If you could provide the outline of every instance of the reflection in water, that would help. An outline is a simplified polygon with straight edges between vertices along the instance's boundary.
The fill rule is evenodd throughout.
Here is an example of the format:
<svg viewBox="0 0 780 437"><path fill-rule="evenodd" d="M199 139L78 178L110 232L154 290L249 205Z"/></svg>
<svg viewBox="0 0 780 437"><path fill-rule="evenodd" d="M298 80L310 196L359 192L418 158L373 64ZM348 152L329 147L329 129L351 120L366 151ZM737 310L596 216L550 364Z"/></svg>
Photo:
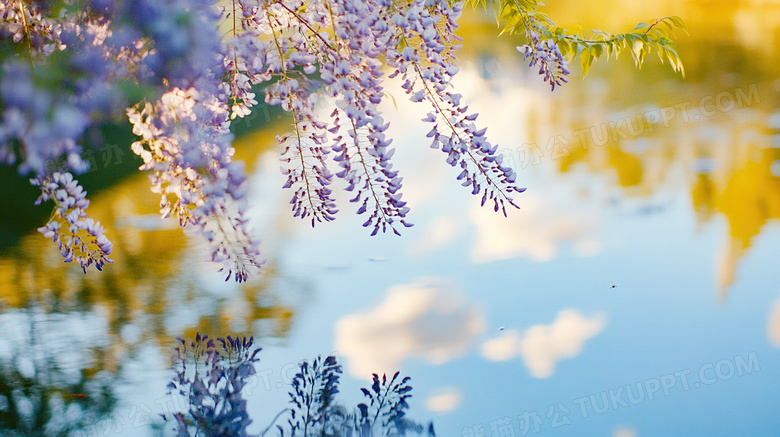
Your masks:
<svg viewBox="0 0 780 437"><path fill-rule="evenodd" d="M486 262L525 256L536 261L559 261L562 246L573 245L579 255L600 255L612 262L602 230L613 223L604 211L618 210L620 217L660 215L675 209L675 192L685 192L699 228L722 218L728 227L718 244L716 282L721 297L739 277L737 267L761 234L780 220L780 116L776 62L780 49L780 8L735 2L660 2L594 8L592 2L556 2L547 9L560 24L583 22L584 28L629 29L641 19L669 14L683 15L692 33L677 44L688 74L683 81L653 59L640 72L632 69L630 58L594 66L587 81L542 94L535 72L519 72L515 40L495 37L495 22L466 14L461 34L466 37L462 58L479 63L478 73L464 65L463 78L488 92L467 94L471 100L490 99L483 119L502 128L526 123L525 136L501 144L520 175L552 172L548 179L566 187L565 196L546 186L523 194L521 210L508 221L483 209L462 209L457 216L438 214L417 224L426 231L411 249L412 255L440 256L433 251L453 245L474 227L472 260ZM101 274L83 275L77 267L63 263L60 254L37 233L14 236L15 246L0 249L0 371L0 433L61 434L90 423L122 404L117 392L132 365L143 368L142 348L150 346L166 357L172 337L207 332L287 338L297 310L286 297L300 290L307 273L275 269L274 252L263 277L244 285L225 285L200 263L199 252L181 230L157 219L159 206L144 175L124 180L92 199L92 206L115 244L115 262ZM337 314L335 347L347 361L349 373L363 379L373 371L390 370L412 357L439 364L469 353L485 331L487 313L448 284L419 282L391 287L381 304L362 313ZM495 338L482 341L481 355L488 360L510 360L521 355L536 383L551 382L558 361L580 354L586 341L604 333L605 318L564 311L550 324L524 329L505 329ZM444 192L437 184L450 182L437 154L428 168L427 155L414 155L424 164L422 175L409 174L409 180L427 179L420 190L405 195L422 212ZM437 381L440 388L427 394L427 409L442 413L469 408L470 388ZM262 150L275 144L272 136L282 128L270 128L241 138L236 153L245 160L250 176ZM776 300L767 314L761 310L760 340L780 348L780 301ZM279 238L279 246L299 244L297 231L285 203L267 239ZM643 435L629 423L610 428L615 436ZM507 121L508 108L527 107L526 113ZM391 270L405 261L396 256L381 266ZM342 235L347 251L357 246L350 233ZM263 214L277 214L270 201L259 206ZM3 220L30 220L31 215L15 216L6 211ZM581 198L571 201L571 185ZM346 285L364 291L366 283ZM353 273L360 267L327 274ZM619 316L610 314L611 327Z"/></svg>
<svg viewBox="0 0 780 437"><path fill-rule="evenodd" d="M637 213L662 212L653 197L686 186L700 226L718 216L725 217L729 226L717 258L716 282L721 299L736 277L738 263L766 224L780 217L780 175L772 171L780 161L777 90L780 86L773 61L780 51L780 8L771 5L757 6L739 2L711 3L663 1L633 5L629 14L624 5L612 8L592 8L589 4L563 1L545 7L559 24L578 22L585 27L631 28L633 20L672 13L686 18L691 36L679 36L678 47L688 72L684 81L667 71L654 59L648 61L641 71L628 73L620 67L630 64L630 59L613 60L594 67L585 86L566 86L548 102L540 101L527 119L529 137L504 154L520 173L544 162L552 162L561 174L589 173L620 189L622 198L646 200ZM469 32L477 32L489 22L476 20L465 26L466 50L478 50L487 72L491 59L499 58L498 65L509 65L511 53L504 44L481 41L469 45ZM554 249L539 247L535 250L504 248L504 252L549 259ZM554 229L549 239L557 239Z"/></svg>
<svg viewBox="0 0 780 437"><path fill-rule="evenodd" d="M579 255L593 255L599 252L600 243L594 236L598 221L598 211L592 202L564 203L549 192L543 194L536 192L523 194L523 211L511 211L508 218L476 205L471 207L469 216L475 226L476 236L471 258L476 262L488 262L516 257L528 257L539 262L552 260L563 243L571 243Z"/></svg>
<svg viewBox="0 0 780 437"><path fill-rule="evenodd" d="M459 235L462 231L461 223L448 217L437 217L432 220L425 233L421 239L415 242L411 250L412 255L421 256L440 249L444 247Z"/></svg>
<svg viewBox="0 0 780 437"><path fill-rule="evenodd" d="M0 435L14 430L23 435L60 435L96 423L116 406L115 391L123 379L123 370L132 362L142 363L146 347L153 344L163 356L167 356L171 338L201 331L246 333L267 337L285 338L291 326L293 309L279 298L276 292L284 278L270 266L262 277L239 286L215 288L210 268L199 258L204 252L192 247L185 233L173 223L159 219L157 199L149 192L147 175L138 174L91 198L91 208L101 220L115 245L112 257L117 261L100 273L83 274L77 266L63 262L56 249L37 232L21 237L17 246L5 249L0 255L0 330L5 333L0 345ZM259 141L246 147L258 154L269 142ZM291 293L300 287L292 283Z"/></svg>
<svg viewBox="0 0 780 437"><path fill-rule="evenodd" d="M771 307L767 327L767 335L770 342L773 346L780 348L780 297L774 301Z"/></svg>
<svg viewBox="0 0 780 437"><path fill-rule="evenodd" d="M584 170L613 180L626 197L647 198L671 188L687 185L699 223L708 222L716 213L725 216L729 225L729 233L724 240L717 276L717 284L722 296L734 279L737 261L750 246L752 240L769 220L780 218L780 178L771 172L771 166L780 156L780 150L774 147L771 136L766 135L770 92L768 87L737 88L702 97L690 97L673 107L649 109L627 118L619 113L605 115L600 119L584 117L571 122L573 134L567 142L568 151L558 160L558 170L564 173ZM640 119L649 126L640 135L631 135L626 120ZM590 98L606 100L607 96L599 95ZM666 113L669 121L663 122Z"/></svg>
<svg viewBox="0 0 780 437"><path fill-rule="evenodd" d="M635 437L637 436L637 432L633 428L621 427L616 429L612 432L612 437Z"/></svg>
<svg viewBox="0 0 780 437"><path fill-rule="evenodd" d="M116 373L120 368L104 322L97 311L82 313L48 314L39 307L31 306L26 309L10 310L0 314L0 332L4 333L0 341L0 430L11 435L63 435L96 421L103 415L111 411L115 404L112 387Z"/></svg>
<svg viewBox="0 0 780 437"><path fill-rule="evenodd" d="M397 285L387 291L384 301L375 308L363 314L351 314L342 317L335 325L335 345L340 354L348 358L348 372L355 377L364 377L378 371L389 371L399 367L402 361L409 358L421 357L434 364L440 364L462 355L472 346L476 336L485 331L485 321L481 310L470 303L452 285L438 281L425 280L410 284Z"/></svg>
<svg viewBox="0 0 780 437"><path fill-rule="evenodd" d="M435 436L432 422L424 425L405 417L411 390L410 377L400 377L398 371L391 376L374 374L370 388L361 388L366 400L350 411L337 401L342 367L335 356L302 361L298 364L297 372L290 382L289 407L282 409L260 435L265 435L270 429L282 436L299 437L321 436L326 437L372 437L376 435L403 436L410 432L417 434L424 432L430 437ZM175 375L168 386L170 395L183 397L185 408L164 418L175 422L176 435L180 437L198 436L245 437L249 435L248 426L252 423L244 396L249 391L251 381L257 373L255 369L261 348L256 346L252 337L222 338L212 339L197 332L193 340L178 339L179 343L176 348L174 371Z"/></svg>
<svg viewBox="0 0 780 437"><path fill-rule="evenodd" d="M561 310L551 325L533 325L522 334L516 330L512 329L506 330L498 337L483 343L481 350L482 356L491 361L507 361L518 355L522 356L527 368L532 376L536 378L548 378L553 374L556 363L562 359L575 357L582 353L582 349L585 341L601 333L605 325L605 316L599 315L587 318L575 310Z"/></svg>
<svg viewBox="0 0 780 437"><path fill-rule="evenodd" d="M462 399L462 392L456 387L445 387L434 390L431 396L426 399L425 403L427 410L438 413L446 413L454 410L460 406Z"/></svg>
<svg viewBox="0 0 780 437"><path fill-rule="evenodd" d="M708 221L716 214L723 214L729 222L729 233L723 245L717 277L717 284L722 295L733 281L737 261L750 246L751 241L769 220L780 218L780 178L772 174L771 167L780 156L780 151L771 144L771 137L765 134L768 108L762 108L761 92L767 102L768 89L755 87L748 90L723 91L720 107L734 109L718 113L710 95L682 102L691 108L674 107L646 110L635 117L646 120L653 114L657 124L650 124L640 138L630 135L625 116L618 114L605 116L607 122L584 118L572 123L574 136L569 144L570 152L561 157L558 163L559 171L566 173L581 169L613 179L627 197L649 197L672 186L687 185L700 224ZM675 119L663 122L664 114L676 115ZM711 119L705 118L706 111L715 111Z"/></svg>

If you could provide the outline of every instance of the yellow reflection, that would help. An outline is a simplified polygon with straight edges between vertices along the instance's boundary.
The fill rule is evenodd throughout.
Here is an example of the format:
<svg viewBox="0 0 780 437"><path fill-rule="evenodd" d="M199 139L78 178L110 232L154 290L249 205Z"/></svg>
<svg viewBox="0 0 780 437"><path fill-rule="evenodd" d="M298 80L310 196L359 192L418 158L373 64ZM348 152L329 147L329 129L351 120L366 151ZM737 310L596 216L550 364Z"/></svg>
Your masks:
<svg viewBox="0 0 780 437"><path fill-rule="evenodd" d="M780 151L774 146L766 128L757 129L756 120L768 120L772 110L758 101L753 101L754 107L738 109L714 115L711 120L694 121L692 113L689 122L670 123L668 129L661 126L654 133L645 133L635 138L613 140L609 137L601 146L592 142L578 143L570 149L571 153L559 160L556 166L560 172L574 171L579 164L594 174L605 175L623 190L623 196L645 197L668 188L670 181L688 186L698 223L709 221L716 214L722 215L727 219L729 231L724 242L717 274L718 291L723 297L726 289L734 280L737 261L750 246L753 239L771 219L780 218L780 178L772 173L772 166L780 157ZM577 123L571 128L576 133L583 124ZM608 126L603 122L598 125Z"/></svg>
<svg viewBox="0 0 780 437"><path fill-rule="evenodd" d="M601 29L611 32L630 31L636 23L667 15L679 15L685 20L691 35L678 34L677 44L688 74L683 80L653 56L648 57L642 71L635 71L630 56L596 65L586 81L579 82L579 68L574 66L570 84L551 94L550 102L540 102L536 113L524 121L531 136L525 140L563 173L583 170L603 177L621 189L623 196L645 198L674 186L688 188L699 224L723 215L728 224L728 234L723 236L715 274L719 297L723 298L737 275L737 264L766 224L780 217L780 178L770 170L780 159L775 137L780 126L771 126L769 120L778 118L776 57L780 35L780 5L774 2L724 2L663 0L655 2L556 1L543 8L558 24L573 30L578 22L584 30ZM463 49L476 59L499 58L497 65L519 64L518 54L512 50L519 41L491 39L489 32L497 30L491 16L472 14L462 22L461 33L465 38ZM527 87L537 85L529 78Z"/></svg>
<svg viewBox="0 0 780 437"><path fill-rule="evenodd" d="M725 296L725 289L734 281L737 261L749 248L754 237L758 235L765 224L771 219L780 218L780 179L771 173L771 164L780 157L777 149L769 149L747 144L745 152L747 156L742 160L735 162L731 171L724 175L715 175L711 180L703 174L692 188L692 195L696 208L704 213L699 216L705 218L714 212L722 213L727 219L729 224L729 235L722 248L717 281L721 298Z"/></svg>
<svg viewBox="0 0 780 437"><path fill-rule="evenodd" d="M124 327L131 325L139 327L142 333L131 343L155 342L168 355L172 337L192 334L196 331L207 332L214 336L255 334L255 321L266 319L271 322L261 335L283 337L288 333L293 313L291 309L278 301L270 286L278 274L269 266L263 275L238 287L231 282L224 287L238 290L232 296L225 298L211 296L197 272L206 253L198 251L174 219L161 220L159 213L159 196L151 192L147 175L139 173L96 195L89 193L90 205L88 214L103 224L107 236L115 245L110 257L116 261L99 272L90 267L85 275L76 263L64 263L55 245L37 232L24 236L12 253L0 255L0 301L6 309L38 308L48 313L98 310L108 323L110 333L118 337ZM243 136L235 142L240 157L246 160L250 172L258 155L276 144L272 134L260 131ZM175 332L166 326L167 320L176 318L183 305L195 307L190 318L175 321ZM117 345L114 360L130 347L119 338L111 344ZM106 367L117 368L117 361L107 360ZM266 120L255 119L256 125ZM45 203L41 208L51 208ZM198 305L205 300L208 305Z"/></svg>

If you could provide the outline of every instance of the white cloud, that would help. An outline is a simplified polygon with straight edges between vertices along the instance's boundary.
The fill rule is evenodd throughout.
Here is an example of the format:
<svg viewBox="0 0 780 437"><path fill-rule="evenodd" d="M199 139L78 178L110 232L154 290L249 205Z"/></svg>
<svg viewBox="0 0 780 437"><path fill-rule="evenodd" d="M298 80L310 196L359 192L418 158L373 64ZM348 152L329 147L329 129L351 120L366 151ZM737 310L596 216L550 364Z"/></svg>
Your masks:
<svg viewBox="0 0 780 437"><path fill-rule="evenodd" d="M462 398L461 392L455 387L447 387L445 388L441 388L435 391L433 395L429 396L425 401L426 407L429 411L440 413L446 413L454 410L460 405Z"/></svg>
<svg viewBox="0 0 780 437"><path fill-rule="evenodd" d="M552 375L556 364L562 359L575 357L581 353L585 341L599 334L605 326L605 319L603 315L597 315L590 318L585 317L575 310L561 310L551 325L534 325L527 329L522 334L515 330L504 331L499 337L489 340L482 344L481 353L484 358L493 361L505 361L520 355L532 376L536 378L546 378Z"/></svg>
<svg viewBox="0 0 780 437"><path fill-rule="evenodd" d="M780 297L773 302L768 321L767 328L767 334L768 338L772 345L776 347L780 347Z"/></svg>
<svg viewBox="0 0 780 437"><path fill-rule="evenodd" d="M362 314L351 314L343 317L335 324L335 347L339 354L347 358L347 370L355 377L369 378L372 373L391 373L399 369L401 362L410 358L422 358L433 364L440 364L462 355L470 348L475 339L485 328L484 316L480 308L465 300L464 296L455 290L453 285L445 282L432 280L422 280L415 283L394 286L387 291L385 300L372 310Z"/></svg>
<svg viewBox="0 0 780 437"><path fill-rule="evenodd" d="M521 336L521 332L511 329L503 332L499 337L489 340L482 344L481 349L482 356L491 361L507 361L515 357L520 354Z"/></svg>
<svg viewBox="0 0 780 437"><path fill-rule="evenodd" d="M475 243L472 249L472 259L477 262L488 262L517 257L528 257L537 261L549 261L555 257L560 245L566 243L573 243L579 255L594 255L600 251L600 243L592 237L596 230L597 214L587 209L585 205L576 206L573 199L557 202L542 196L526 192L519 196L522 211L507 210L508 218L499 213L495 213L492 208L475 206L471 208L470 217L477 229Z"/></svg>
<svg viewBox="0 0 780 437"><path fill-rule="evenodd" d="M440 249L445 246L456 238L460 232L462 227L460 222L451 217L445 216L440 216L431 220L430 224L425 234L411 246L410 252L414 255L422 255Z"/></svg>
<svg viewBox="0 0 780 437"><path fill-rule="evenodd" d="M636 431L632 428L626 427L620 427L615 429L614 428L612 435L614 437L636 437L637 435Z"/></svg>

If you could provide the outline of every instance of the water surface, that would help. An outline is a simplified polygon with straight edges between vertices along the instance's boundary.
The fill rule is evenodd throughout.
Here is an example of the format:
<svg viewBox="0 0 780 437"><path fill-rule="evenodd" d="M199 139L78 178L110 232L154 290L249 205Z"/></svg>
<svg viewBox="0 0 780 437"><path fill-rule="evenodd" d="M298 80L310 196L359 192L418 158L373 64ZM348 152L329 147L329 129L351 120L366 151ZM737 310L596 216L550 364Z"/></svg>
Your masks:
<svg viewBox="0 0 780 437"><path fill-rule="evenodd" d="M629 57L597 64L584 82L575 67L570 83L552 93L522 62L510 38L498 38L490 17L464 16L462 66L456 84L528 190L517 199L521 207L506 218L485 207L458 184L442 153L428 148L422 119L428 109L407 102L400 91L385 109L412 223L402 236L369 236L343 194L339 220L314 228L290 216L273 137L285 129L284 119L262 113L245 123L262 127L237 139L238 152L251 176L250 213L268 262L265 273L243 285L228 283L203 259L199 244L171 223L157 220L157 202L144 175L134 175L93 194L90 212L105 224L117 261L100 274L62 263L57 250L36 232L23 233L0 253L0 367L0 425L5 430L33 428L32 418L78 435L154 435L161 421L158 416L176 406L165 393L174 336L252 334L264 348L258 377L248 396L254 431L263 429L287 401L287 383L298 360L335 352L346 366L340 395L345 404L356 404L372 372L401 372L413 378L412 418L433 421L441 436L579 435L584 436L724 435L778 435L780 390L780 272L776 248L780 245L780 77L776 70L780 6L769 2L661 2L629 6L621 2L563 2L551 5L550 12L559 24L619 31L656 16L679 15L688 23L691 36L680 35L679 50L687 68L684 80L650 55L642 71L635 70ZM12 396L20 407L16 412L8 407Z"/></svg>

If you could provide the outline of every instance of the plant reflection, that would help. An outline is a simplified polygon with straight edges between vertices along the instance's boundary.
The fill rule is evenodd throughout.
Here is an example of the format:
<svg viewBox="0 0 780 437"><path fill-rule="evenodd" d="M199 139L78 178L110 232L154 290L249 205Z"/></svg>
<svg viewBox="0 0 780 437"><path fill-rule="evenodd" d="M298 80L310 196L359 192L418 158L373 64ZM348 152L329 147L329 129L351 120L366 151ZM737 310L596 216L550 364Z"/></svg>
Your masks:
<svg viewBox="0 0 780 437"><path fill-rule="evenodd" d="M561 173L573 172L583 168L595 175L610 178L621 190L624 198L650 198L660 192L668 191L670 184L687 186L699 225L704 224L720 213L728 221L728 231L720 257L716 280L720 296L725 297L727 287L734 281L737 261L750 247L752 241L770 220L780 218L780 175L773 173L772 168L780 157L780 150L775 147L766 122L775 110L767 97L767 88L753 85L755 92L748 94L749 88L730 88L710 94L682 94L683 87L678 88L680 99L676 106L643 112L646 120L652 114L674 114L678 120L669 119L668 125L642 126L642 137L625 134L631 130L621 126L621 115L606 114L601 118L583 117L571 122L572 132L579 133L581 141L571 141L567 153L558 160L557 167ZM710 120L702 112L716 109L710 97L723 96L721 109L734 108L714 114ZM736 100L740 94L750 97L740 106ZM608 100L608 96L601 95L588 98Z"/></svg>
<svg viewBox="0 0 780 437"><path fill-rule="evenodd" d="M535 143L549 161L548 141L562 135L569 142L563 154L552 158L554 168L561 174L583 171L604 179L620 191L620 198L649 203L635 211L644 214L663 211L656 195L681 187L689 194L699 226L723 216L729 227L723 238L716 280L720 296L725 298L738 264L767 225L780 218L780 180L776 165L780 159L776 60L780 46L780 8L751 10L732 3L687 2L691 38L681 38L677 46L686 64L687 78L684 83L656 61L647 63L643 70L627 74L614 66L595 65L585 86L570 86L556 91L549 106L541 103L528 121L531 136L517 141ZM141 345L152 344L166 356L172 334L195 336L197 332L236 332L240 335L287 337L295 312L274 293L285 274L269 267L260 279L217 295L203 279L185 233L159 220L157 199L150 193L145 175L138 175L110 187L110 195L95 196L92 204L115 244L115 263L101 275L87 275L62 261L58 252L36 232L13 239L14 246L0 248L0 393L0 435L62 435L93 422L116 407L114 389L121 384L123 364L138 359ZM465 37L462 57L481 61L483 78L488 81L501 77L499 68L517 63L516 40L496 38L494 21L465 14L459 34ZM620 30L637 22L623 7L605 8L565 1L552 4L548 10L562 22L582 22L585 27L608 27ZM271 128L246 137L237 148L237 157L245 159L251 175L257 156L274 142ZM637 16L656 16L675 11L680 2L662 1L631 5ZM355 433L362 413L333 406L329 418L351 424ZM714 99L725 91L736 103L739 89L747 96L742 105L729 109L727 98L719 107ZM773 311L770 336L774 344L780 344L780 311ZM7 207L0 220L40 222ZM665 107L674 111L674 118L647 123L651 110L663 116ZM8 188L9 205L24 202L15 188ZM264 113L246 123L264 124L274 118ZM319 428L336 436L332 424L320 423ZM526 170L518 156L514 163L519 173Z"/></svg>
<svg viewBox="0 0 780 437"><path fill-rule="evenodd" d="M361 389L368 403L359 403L352 413L336 402L342 368L335 356L299 362L299 370L291 381L290 406L279 412L273 422L259 435L263 436L272 430L283 436L303 436L339 437L344 436L367 437L382 435L402 436L411 433L435 436L433 424L422 425L406 417L407 401L412 390L408 377L401 378L398 371L391 377L374 374L371 387ZM176 422L175 431L178 436L202 435L211 436L248 436L247 428L251 422L242 393L250 378L256 374L255 368L261 348L255 347L253 337L224 338L210 339L207 335L196 334L194 340L180 339L174 357L174 377L168 386L170 393L186 397L188 409L163 418ZM276 424L280 418L287 423Z"/></svg>

